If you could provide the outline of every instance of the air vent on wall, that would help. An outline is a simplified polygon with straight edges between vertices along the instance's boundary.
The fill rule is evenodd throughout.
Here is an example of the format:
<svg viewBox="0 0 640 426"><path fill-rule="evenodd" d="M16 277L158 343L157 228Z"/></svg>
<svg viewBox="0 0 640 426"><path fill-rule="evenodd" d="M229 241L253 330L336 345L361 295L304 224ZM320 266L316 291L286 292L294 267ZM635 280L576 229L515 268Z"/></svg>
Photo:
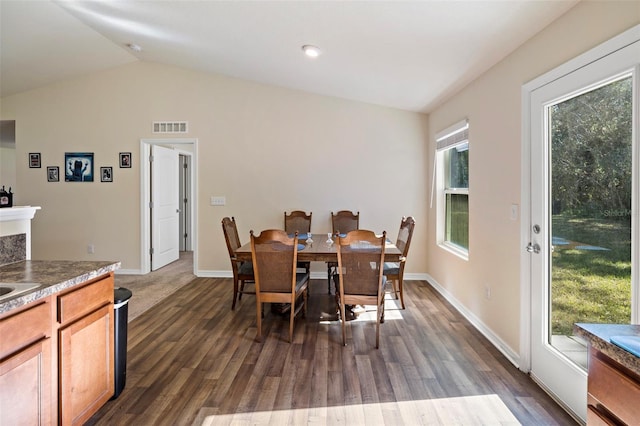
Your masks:
<svg viewBox="0 0 640 426"><path fill-rule="evenodd" d="M172 121L162 121L160 122L153 122L153 126L152 129L153 133L188 133L188 122L178 121L180 122Z"/></svg>

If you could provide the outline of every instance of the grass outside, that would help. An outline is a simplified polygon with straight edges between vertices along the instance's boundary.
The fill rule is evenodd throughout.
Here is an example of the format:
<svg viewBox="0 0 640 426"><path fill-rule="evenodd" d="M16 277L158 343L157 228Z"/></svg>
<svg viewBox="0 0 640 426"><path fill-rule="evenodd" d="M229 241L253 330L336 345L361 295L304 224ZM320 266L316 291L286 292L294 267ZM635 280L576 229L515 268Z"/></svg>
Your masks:
<svg viewBox="0 0 640 426"><path fill-rule="evenodd" d="M553 235L583 245L602 247L610 250L587 250L577 249L572 245L568 246L556 245L552 257L552 321L551 325L553 334L571 335L574 322L609 323L630 323L631 313L631 231L629 221L568 217L564 215L553 215Z"/></svg>

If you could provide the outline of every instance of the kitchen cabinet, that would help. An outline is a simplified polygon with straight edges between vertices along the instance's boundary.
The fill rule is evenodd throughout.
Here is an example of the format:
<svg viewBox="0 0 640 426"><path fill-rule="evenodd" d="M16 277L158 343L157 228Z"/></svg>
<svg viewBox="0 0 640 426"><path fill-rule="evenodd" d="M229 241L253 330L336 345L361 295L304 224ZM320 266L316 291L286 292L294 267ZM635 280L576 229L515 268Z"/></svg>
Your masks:
<svg viewBox="0 0 640 426"><path fill-rule="evenodd" d="M0 283L37 283L33 290L0 300L0 425L68 425L84 423L114 395L114 272L119 266L119 262L99 261L38 261L27 260L0 266Z"/></svg>
<svg viewBox="0 0 640 426"><path fill-rule="evenodd" d="M588 403L587 418L587 425L603 425L636 424L640 416L640 378L631 371L593 347L589 347L589 354L588 393L587 398Z"/></svg>
<svg viewBox="0 0 640 426"><path fill-rule="evenodd" d="M60 419L62 424L82 424L114 395L114 312L113 307L114 287L113 272L109 275L57 295L58 312L59 368L59 391Z"/></svg>
<svg viewBox="0 0 640 426"><path fill-rule="evenodd" d="M636 425L640 416L640 358L631 350L627 350L613 342L630 337L634 339L640 336L640 324L602 324L578 323L574 326L574 333L589 343L587 401L587 425Z"/></svg>
<svg viewBox="0 0 640 426"><path fill-rule="evenodd" d="M55 422L54 401L55 390L52 367L52 307L51 298L47 298L0 317L0 386L0 425L26 425L51 424Z"/></svg>

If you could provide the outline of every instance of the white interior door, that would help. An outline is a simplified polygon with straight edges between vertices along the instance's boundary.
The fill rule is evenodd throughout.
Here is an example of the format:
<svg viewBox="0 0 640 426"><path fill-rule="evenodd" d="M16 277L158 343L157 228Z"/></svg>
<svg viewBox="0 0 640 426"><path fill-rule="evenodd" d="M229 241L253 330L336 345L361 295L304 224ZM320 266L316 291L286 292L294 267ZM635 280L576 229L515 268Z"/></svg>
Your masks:
<svg viewBox="0 0 640 426"><path fill-rule="evenodd" d="M587 397L586 346L570 332L574 322L629 322L638 317L637 304L631 296L637 292L638 166L637 105L637 71L640 54L640 41L631 44L535 90L531 94L530 218L531 288L531 376L580 418L586 421ZM617 308L621 306L623 314L613 319L608 318L609 313L591 314L584 302L571 302L572 294L563 293L562 283L576 284L574 290L581 297L597 288L606 289L612 285L608 281L617 269L628 269L628 274L614 277L620 285L625 298L613 304ZM628 133L617 129L615 138L605 136L624 114L628 123ZM597 296L593 293L594 305L606 301L607 293ZM612 238L609 233L612 226L617 229L619 238ZM586 140L583 136L590 132L596 136ZM564 309L569 315L562 320L560 314ZM597 99L609 104L595 105ZM584 131L590 125L594 130ZM614 199L610 195L623 195ZM610 144L604 147L597 143Z"/></svg>
<svg viewBox="0 0 640 426"><path fill-rule="evenodd" d="M151 270L156 270L178 259L179 253L179 154L176 150L157 145L152 145L151 150L153 160L151 164L151 191L152 243Z"/></svg>

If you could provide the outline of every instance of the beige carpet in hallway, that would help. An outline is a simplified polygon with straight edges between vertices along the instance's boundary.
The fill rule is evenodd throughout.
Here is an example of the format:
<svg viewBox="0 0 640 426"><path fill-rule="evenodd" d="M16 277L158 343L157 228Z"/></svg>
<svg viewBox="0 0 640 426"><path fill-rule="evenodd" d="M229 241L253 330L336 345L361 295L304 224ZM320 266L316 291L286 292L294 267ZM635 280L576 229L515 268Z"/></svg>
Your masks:
<svg viewBox="0 0 640 426"><path fill-rule="evenodd" d="M193 252L180 252L180 259L157 270L144 275L115 275L115 288L122 287L129 289L133 294L128 305L128 321L130 322L156 304L184 286L192 281L196 277L193 273Z"/></svg>

